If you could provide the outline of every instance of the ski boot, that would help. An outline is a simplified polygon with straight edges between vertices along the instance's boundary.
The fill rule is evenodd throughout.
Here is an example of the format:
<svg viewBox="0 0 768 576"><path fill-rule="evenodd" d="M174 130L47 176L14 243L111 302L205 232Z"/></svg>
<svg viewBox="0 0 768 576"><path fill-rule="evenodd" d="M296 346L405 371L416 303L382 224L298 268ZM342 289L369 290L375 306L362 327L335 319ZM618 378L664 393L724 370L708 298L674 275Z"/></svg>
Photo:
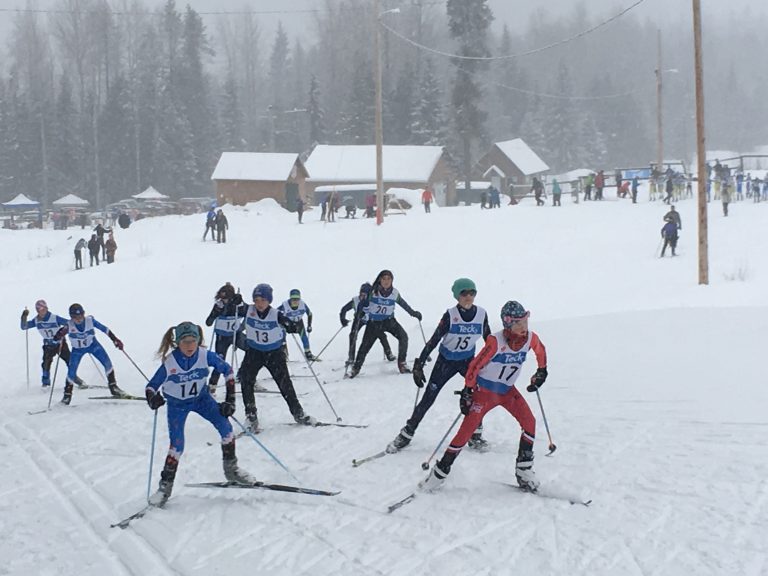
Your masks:
<svg viewBox="0 0 768 576"><path fill-rule="evenodd" d="M161 473L161 477L157 491L150 496L148 503L152 506L162 508L170 497L172 492L178 465L178 460L172 456L167 455L163 471Z"/></svg>
<svg viewBox="0 0 768 576"><path fill-rule="evenodd" d="M490 450L490 445L482 436L482 432L474 432L468 443L469 448L482 453L486 452Z"/></svg>
<svg viewBox="0 0 768 576"><path fill-rule="evenodd" d="M72 397L73 389L73 383L68 380L65 385L64 392L61 403L65 405L69 405L71 401Z"/></svg>
<svg viewBox="0 0 768 576"><path fill-rule="evenodd" d="M260 431L258 418L257 413L258 412L255 411L246 413L246 422L245 427L247 431L254 434L258 434Z"/></svg>
<svg viewBox="0 0 768 576"><path fill-rule="evenodd" d="M398 361L398 369L401 374L407 374L412 372L412 371L407 365L405 361Z"/></svg>
<svg viewBox="0 0 768 576"><path fill-rule="evenodd" d="M222 444L223 468L225 477L227 481L233 483L241 485L252 486L258 481L248 473L242 470L238 467L238 463L235 451L235 441L233 440L226 444Z"/></svg>
<svg viewBox="0 0 768 576"><path fill-rule="evenodd" d="M109 391L112 396L120 398L121 397L127 396L126 392L124 391L117 385L113 371L109 373L108 378L108 385Z"/></svg>
<svg viewBox="0 0 768 576"><path fill-rule="evenodd" d="M385 356L387 361L392 362L396 360L396 356L393 354L391 350L386 350L385 352Z"/></svg>
<svg viewBox="0 0 768 576"><path fill-rule="evenodd" d="M306 414L302 411L294 415L294 420L295 418L296 423L309 426L316 426L318 422L316 418Z"/></svg>
<svg viewBox="0 0 768 576"><path fill-rule="evenodd" d="M305 356L306 360L310 361L310 362L314 361L318 360L317 359L310 350L306 350L305 352Z"/></svg>
<svg viewBox="0 0 768 576"><path fill-rule="evenodd" d="M81 378L77 377L75 379L75 383L78 387L80 389L88 389L89 387Z"/></svg>
<svg viewBox="0 0 768 576"><path fill-rule="evenodd" d="M444 471L441 467L441 462L438 462L432 469L427 477L418 484L419 489L430 493L435 492L441 489L447 476L450 471Z"/></svg>
<svg viewBox="0 0 768 576"><path fill-rule="evenodd" d="M356 377L359 373L360 371L360 367L359 367L355 364L353 364L349 370L348 375L347 377L351 379Z"/></svg>
<svg viewBox="0 0 768 576"><path fill-rule="evenodd" d="M385 451L390 454L396 453L401 449L409 445L413 437L414 431L405 426L401 430L395 438L387 446Z"/></svg>
<svg viewBox="0 0 768 576"><path fill-rule="evenodd" d="M525 491L535 492L541 483L536 478L533 468L533 450L520 450L517 459L515 473L516 479L520 488Z"/></svg>

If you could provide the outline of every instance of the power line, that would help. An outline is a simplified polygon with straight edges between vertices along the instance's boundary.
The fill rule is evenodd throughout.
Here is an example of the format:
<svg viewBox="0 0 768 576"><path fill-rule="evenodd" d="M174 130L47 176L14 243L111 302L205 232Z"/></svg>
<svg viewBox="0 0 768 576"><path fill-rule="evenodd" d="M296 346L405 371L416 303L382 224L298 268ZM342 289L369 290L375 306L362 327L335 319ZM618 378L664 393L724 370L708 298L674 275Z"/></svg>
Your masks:
<svg viewBox="0 0 768 576"><path fill-rule="evenodd" d="M633 9L645 2L647 0L637 0L632 4L618 13L592 27L587 29L572 36L541 47L518 53L506 55L494 56L468 56L451 53L439 50L419 43L412 40L390 27L380 20L379 24L394 36L418 48L434 54L460 60L489 61L512 59L530 55L545 51L560 46L578 39L591 33L621 17Z"/></svg>

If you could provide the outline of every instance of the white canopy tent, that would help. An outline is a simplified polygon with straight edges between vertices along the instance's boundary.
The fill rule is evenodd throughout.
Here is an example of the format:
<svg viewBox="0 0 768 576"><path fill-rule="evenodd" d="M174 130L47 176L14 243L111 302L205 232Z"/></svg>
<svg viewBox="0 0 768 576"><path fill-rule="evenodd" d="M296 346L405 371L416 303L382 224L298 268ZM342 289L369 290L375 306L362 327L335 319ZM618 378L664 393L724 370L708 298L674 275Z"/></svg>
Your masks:
<svg viewBox="0 0 768 576"><path fill-rule="evenodd" d="M150 186L147 189L140 193L131 197L139 200L158 200L167 199L170 197L157 191L154 187Z"/></svg>
<svg viewBox="0 0 768 576"><path fill-rule="evenodd" d="M27 197L26 195L22 194L18 194L16 197L9 201L1 204L7 208L31 208L38 207L40 203Z"/></svg>
<svg viewBox="0 0 768 576"><path fill-rule="evenodd" d="M55 206L60 207L83 207L89 205L88 201L73 194L69 194L51 203Z"/></svg>

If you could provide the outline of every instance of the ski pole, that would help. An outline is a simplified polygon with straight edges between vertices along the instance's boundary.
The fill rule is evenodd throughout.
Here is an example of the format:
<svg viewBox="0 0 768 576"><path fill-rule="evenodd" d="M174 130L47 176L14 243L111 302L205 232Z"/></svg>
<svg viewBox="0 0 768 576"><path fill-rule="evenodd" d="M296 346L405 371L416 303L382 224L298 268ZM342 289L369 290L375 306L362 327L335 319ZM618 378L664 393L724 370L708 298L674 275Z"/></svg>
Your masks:
<svg viewBox="0 0 768 576"><path fill-rule="evenodd" d="M97 371L102 378L106 379L106 377L97 363L91 354L88 355Z"/></svg>
<svg viewBox="0 0 768 576"><path fill-rule="evenodd" d="M261 448L269 455L274 462L275 462L297 482L300 484L302 483L263 443L259 441L255 435L249 430L235 417L231 415L231 419L242 429L243 433L253 439L257 444Z"/></svg>
<svg viewBox="0 0 768 576"><path fill-rule="evenodd" d="M421 464L422 470L428 470L430 466L430 463L437 453L446 439L453 429L459 420L463 415L460 411L454 420L439 442L430 456L426 461Z"/></svg>
<svg viewBox="0 0 768 576"><path fill-rule="evenodd" d="M138 371L144 378L149 383L149 379L139 367L128 354L125 350L121 350L124 354Z"/></svg>
<svg viewBox="0 0 768 576"><path fill-rule="evenodd" d="M304 357L306 363L325 398L331 409L333 413L336 418L336 422L341 422L342 418L338 415L323 386L313 368L310 362ZM299 343L296 337L295 333L291 333L294 341L297 347L300 347Z"/></svg>
<svg viewBox="0 0 768 576"><path fill-rule="evenodd" d="M25 341L26 363L26 380L27 390L30 386L29 369L29 332L27 326L25 326ZM29 308L25 307L24 311L28 313L28 309Z"/></svg>
<svg viewBox="0 0 768 576"><path fill-rule="evenodd" d="M346 326L341 326L337 331L331 338L327 343L321 350L314 358L311 363L313 363L317 360L333 341L338 335L345 327Z"/></svg>
<svg viewBox="0 0 768 576"><path fill-rule="evenodd" d="M425 337L421 320L418 320L421 333L425 346L427 345L427 341ZM431 362L432 360L431 356L430 354L427 358L427 362Z"/></svg>
<svg viewBox="0 0 768 576"><path fill-rule="evenodd" d="M54 375L51 384L51 388L48 403L47 410L51 409L52 398L56 380L59 363L61 356L61 352L64 340L62 339L60 342L55 366Z"/></svg>
<svg viewBox="0 0 768 576"><path fill-rule="evenodd" d="M158 410L154 409L153 427L151 445L150 455L149 462L149 468L147 488L147 502L149 503L151 491L151 486L154 456L156 440L156 435L158 415Z"/></svg>
<svg viewBox="0 0 768 576"><path fill-rule="evenodd" d="M415 410L418 404L420 393L421 388L417 387L415 399L414 404L414 410Z"/></svg>
<svg viewBox="0 0 768 576"><path fill-rule="evenodd" d="M549 445L548 447L550 451L546 456L551 456L555 451L557 446L553 443L543 406L538 389L537 388L536 392L542 415L542 418L544 422L548 437L549 441Z"/></svg>

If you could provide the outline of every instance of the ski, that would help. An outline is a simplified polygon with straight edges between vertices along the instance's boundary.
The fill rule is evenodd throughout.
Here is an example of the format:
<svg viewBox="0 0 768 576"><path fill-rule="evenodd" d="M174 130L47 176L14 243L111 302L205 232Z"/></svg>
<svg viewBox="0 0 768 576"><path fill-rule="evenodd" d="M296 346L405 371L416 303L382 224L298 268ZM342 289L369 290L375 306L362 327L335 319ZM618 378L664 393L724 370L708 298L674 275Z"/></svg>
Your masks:
<svg viewBox="0 0 768 576"><path fill-rule="evenodd" d="M352 463L353 467L358 467L363 464L370 461L383 457L389 454L386 450L379 452L370 456L359 459L353 459Z"/></svg>
<svg viewBox="0 0 768 576"><path fill-rule="evenodd" d="M304 488L295 486L265 483L258 481L252 484L242 484L224 481L225 482L213 482L191 483L186 484L187 487L204 488L225 488L248 489L262 489L285 492L322 496L335 496L341 493L340 491L328 491L309 488Z"/></svg>
<svg viewBox="0 0 768 576"><path fill-rule="evenodd" d="M388 507L388 513L391 513L405 505L413 501L416 497L417 493L413 492L404 498L394 503Z"/></svg>
<svg viewBox="0 0 768 576"><path fill-rule="evenodd" d="M234 439L236 440L241 438L247 435L247 433L242 431L240 431L234 435ZM219 446L222 444L219 442L214 442L208 441L205 443L209 446ZM260 428L256 431L249 431L253 434L258 434L263 430Z"/></svg>
<svg viewBox="0 0 768 576"><path fill-rule="evenodd" d="M563 501L573 505L580 505L585 507L589 507L593 500L584 500L576 499L566 495L555 494L550 492L537 490L533 491L529 489L521 487L517 485L509 483L502 483L505 485L516 489L522 492L543 498Z"/></svg>
<svg viewBox="0 0 768 576"><path fill-rule="evenodd" d="M127 394L124 394L119 396L104 396L88 397L88 399L99 400L130 400L134 401L138 400L146 402L146 398Z"/></svg>
<svg viewBox="0 0 768 576"><path fill-rule="evenodd" d="M300 424L296 422L290 423L283 423L284 425L291 426L297 426L320 427L332 426L341 427L357 428L364 429L370 425L351 424L335 422L325 422L319 421L313 425Z"/></svg>
<svg viewBox="0 0 768 576"><path fill-rule="evenodd" d="M132 521L142 518L149 511L154 508L158 508L159 507L149 504L137 512L116 523L110 525L111 528L118 527L122 529L127 528Z"/></svg>
<svg viewBox="0 0 768 576"><path fill-rule="evenodd" d="M31 411L27 411L28 415L36 415L46 413L51 411L55 408L59 406L66 406L61 403L62 402L57 402L49 408L43 409L44 410ZM66 405L67 408L74 408L77 406L72 406Z"/></svg>

